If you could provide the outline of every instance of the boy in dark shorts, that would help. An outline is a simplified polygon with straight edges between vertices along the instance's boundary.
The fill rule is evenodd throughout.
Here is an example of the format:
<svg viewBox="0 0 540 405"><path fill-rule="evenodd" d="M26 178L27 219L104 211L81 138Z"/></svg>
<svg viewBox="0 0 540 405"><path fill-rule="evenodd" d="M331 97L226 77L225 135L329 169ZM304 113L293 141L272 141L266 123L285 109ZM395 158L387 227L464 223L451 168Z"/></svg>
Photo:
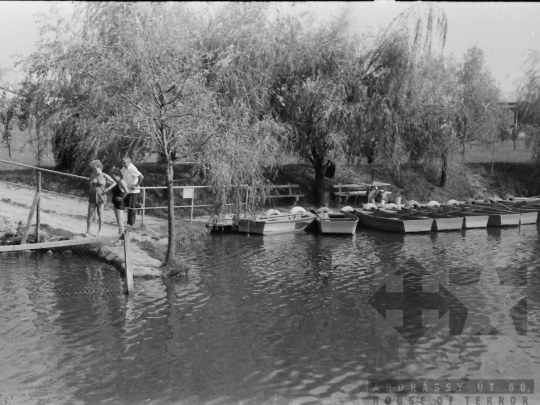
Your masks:
<svg viewBox="0 0 540 405"><path fill-rule="evenodd" d="M122 179L122 174L119 168L114 167L111 171L111 177L115 180L116 184L111 190L112 194L112 202L114 207L114 211L118 226L119 226L119 234L124 234L124 211L126 206L124 200L129 193L128 186L125 180Z"/></svg>

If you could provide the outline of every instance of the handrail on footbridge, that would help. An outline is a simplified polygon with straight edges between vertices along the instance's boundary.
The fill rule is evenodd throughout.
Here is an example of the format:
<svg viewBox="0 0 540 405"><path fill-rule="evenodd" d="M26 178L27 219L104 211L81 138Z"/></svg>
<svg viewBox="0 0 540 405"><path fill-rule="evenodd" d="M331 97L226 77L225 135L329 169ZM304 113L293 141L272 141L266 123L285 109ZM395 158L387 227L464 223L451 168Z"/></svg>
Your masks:
<svg viewBox="0 0 540 405"><path fill-rule="evenodd" d="M5 163L11 164L24 167L30 168L39 171L41 171L70 177L77 178L83 180L89 180L89 178L72 174L60 172L29 165L14 162L1 159L0 158L0 162Z"/></svg>
<svg viewBox="0 0 540 405"><path fill-rule="evenodd" d="M33 169L39 172L43 171L44 172L76 178L82 180L90 180L86 177L42 168L36 166L28 165L7 160L0 159L0 162ZM145 202L146 194L145 190L156 189L167 189L167 186L151 186L147 187L141 187L143 198L141 210L142 211L141 220L142 224L144 224L145 214L145 210L152 209L163 209L168 208L167 206L161 207L146 207ZM209 207L209 204L203 205L194 205L194 190L191 197L192 203L191 205L174 206L173 208L191 208L190 221L191 223L193 219L193 209L199 207ZM173 189L195 189L210 188L209 186L173 186ZM41 179L38 175L38 191L41 191ZM39 202L38 200L37 215L37 223L39 226ZM249 187L246 185L241 185L241 187ZM226 204L230 206L234 204ZM131 209L133 208L125 207Z"/></svg>
<svg viewBox="0 0 540 405"><path fill-rule="evenodd" d="M42 168L36 166L28 165L11 161L0 159L0 162L33 169L39 172L43 171L44 172L76 178L82 180L90 180L86 177ZM174 206L173 208L191 208L190 219L191 223L193 219L193 209L200 207L210 207L210 204L200 205L194 205L194 195L195 197L194 189L197 189L210 188L210 186L173 186L172 189L193 189L190 197L183 197L186 198L191 198L191 205ZM142 212L141 219L142 224L144 224L145 215L145 211L149 209L164 209L168 208L167 206L161 207L145 207L146 190L159 189L167 189L167 186L149 186L147 187L139 187L142 191L142 198L143 200L140 208ZM41 191L41 179L39 175L38 180L38 191ZM39 225L39 202L38 200L37 218L37 222ZM250 187L247 185L243 184L239 187ZM246 203L242 203L247 205L247 194L246 197ZM230 206L235 204L226 204ZM133 208L125 207L131 209Z"/></svg>

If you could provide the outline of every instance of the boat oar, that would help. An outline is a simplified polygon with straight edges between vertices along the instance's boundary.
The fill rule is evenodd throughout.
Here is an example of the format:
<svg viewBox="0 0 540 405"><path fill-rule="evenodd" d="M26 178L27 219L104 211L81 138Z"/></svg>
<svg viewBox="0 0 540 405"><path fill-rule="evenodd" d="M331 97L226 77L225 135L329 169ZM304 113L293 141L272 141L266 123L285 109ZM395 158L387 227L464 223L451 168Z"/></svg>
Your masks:
<svg viewBox="0 0 540 405"><path fill-rule="evenodd" d="M501 203L498 202L490 198L490 202L495 203L501 206L507 210L512 212L516 212L514 210Z"/></svg>
<svg viewBox="0 0 540 405"><path fill-rule="evenodd" d="M321 218L319 214L316 210L312 209L310 209L309 212L310 212L320 218Z"/></svg>

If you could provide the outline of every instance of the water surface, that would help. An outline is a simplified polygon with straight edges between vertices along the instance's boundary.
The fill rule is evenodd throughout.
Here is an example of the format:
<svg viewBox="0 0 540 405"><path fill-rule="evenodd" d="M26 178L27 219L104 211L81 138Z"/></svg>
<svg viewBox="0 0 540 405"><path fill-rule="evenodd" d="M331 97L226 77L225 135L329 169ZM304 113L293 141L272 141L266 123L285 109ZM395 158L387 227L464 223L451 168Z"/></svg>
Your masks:
<svg viewBox="0 0 540 405"><path fill-rule="evenodd" d="M122 294L122 280L112 267L89 258L22 254L0 255L0 402L32 404L192 404L361 403L367 396L367 379L378 378L531 378L538 380L540 331L539 306L540 230L535 225L504 229L497 228L421 235L399 235L359 229L355 236L326 236L298 233L260 237L239 235L211 236L204 242L187 247L178 256L192 267L187 280L135 280L135 291L128 296ZM401 314L393 312L385 319L367 302L384 281L392 291L400 291L400 280L392 275L413 256L434 278L424 282L427 290L431 281L441 282L470 309L462 335L449 336L448 314L441 318L427 311L423 325L431 328L416 344L411 345L393 328L401 326ZM527 296L527 335L519 335L507 310ZM477 335L489 325L500 332L496 335Z"/></svg>

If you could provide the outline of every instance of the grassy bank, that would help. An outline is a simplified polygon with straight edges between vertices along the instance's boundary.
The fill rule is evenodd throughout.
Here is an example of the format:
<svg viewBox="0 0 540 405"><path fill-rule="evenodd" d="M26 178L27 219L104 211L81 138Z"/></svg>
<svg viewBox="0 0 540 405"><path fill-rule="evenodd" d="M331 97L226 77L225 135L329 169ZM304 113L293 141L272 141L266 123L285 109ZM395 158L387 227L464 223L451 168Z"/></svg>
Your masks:
<svg viewBox="0 0 540 405"><path fill-rule="evenodd" d="M203 222L194 222L178 221L175 225L175 230L176 252L180 251L190 244L203 241L208 234L208 230ZM153 257L164 262L166 254L168 239L167 240L168 231L168 227L164 225L154 230L162 237L152 242L148 241L139 242L139 246Z"/></svg>

